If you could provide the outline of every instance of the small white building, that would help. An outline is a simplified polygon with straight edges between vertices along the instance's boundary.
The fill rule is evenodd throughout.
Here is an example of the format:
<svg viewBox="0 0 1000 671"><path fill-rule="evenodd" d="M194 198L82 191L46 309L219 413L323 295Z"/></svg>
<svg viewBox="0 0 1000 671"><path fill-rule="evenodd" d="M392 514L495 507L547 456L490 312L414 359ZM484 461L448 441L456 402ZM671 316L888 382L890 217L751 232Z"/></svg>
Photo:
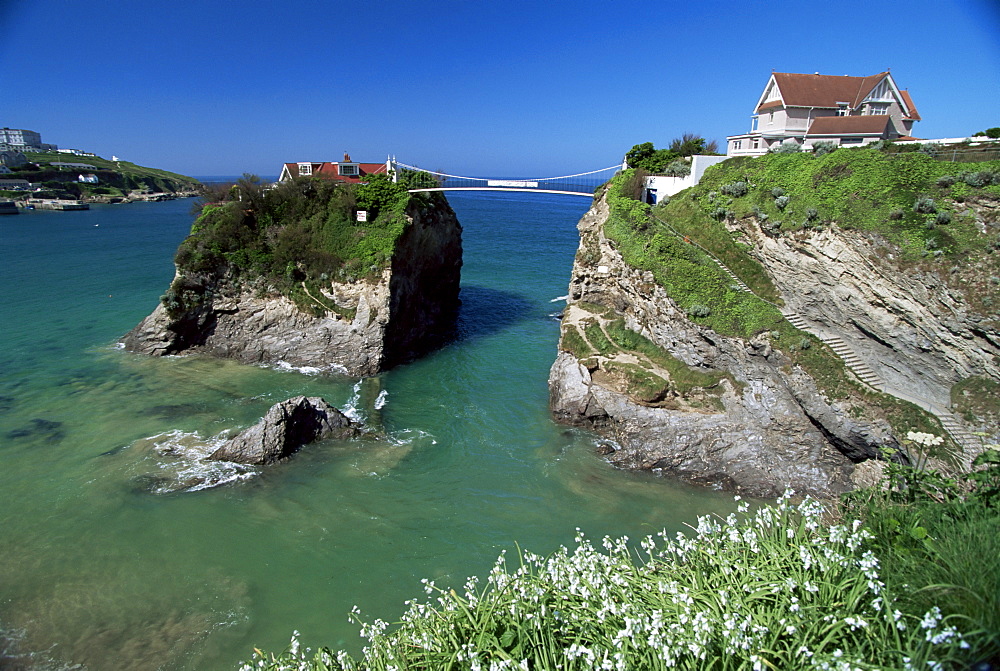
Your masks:
<svg viewBox="0 0 1000 671"><path fill-rule="evenodd" d="M95 174L90 173L86 174L78 174L78 182L83 183L95 184L99 183L99 178Z"/></svg>
<svg viewBox="0 0 1000 671"><path fill-rule="evenodd" d="M705 171L709 167L727 159L729 156L695 155L691 158L691 171L687 176L679 177L660 175L646 176L642 200L650 204L654 204L664 197L672 196L685 189L698 184Z"/></svg>

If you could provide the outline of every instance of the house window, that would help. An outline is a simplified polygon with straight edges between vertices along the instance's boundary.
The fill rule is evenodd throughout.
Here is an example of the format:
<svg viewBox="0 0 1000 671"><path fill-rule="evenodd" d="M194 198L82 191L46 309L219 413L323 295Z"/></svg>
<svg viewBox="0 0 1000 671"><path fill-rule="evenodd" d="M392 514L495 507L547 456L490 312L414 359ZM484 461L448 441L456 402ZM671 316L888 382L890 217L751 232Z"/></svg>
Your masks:
<svg viewBox="0 0 1000 671"><path fill-rule="evenodd" d="M311 163L298 163L298 172L299 176L310 176L312 173L312 167Z"/></svg>
<svg viewBox="0 0 1000 671"><path fill-rule="evenodd" d="M774 113L775 112L769 112L768 117L768 124L769 126L773 125Z"/></svg>
<svg viewBox="0 0 1000 671"><path fill-rule="evenodd" d="M759 117L755 115L751 117L751 132L758 131L758 127Z"/></svg>
<svg viewBox="0 0 1000 671"><path fill-rule="evenodd" d="M760 139L758 138L753 138L751 141L751 148L755 150L760 148Z"/></svg>
<svg viewBox="0 0 1000 671"><path fill-rule="evenodd" d="M840 104L838 108L838 116L849 116L849 109L847 104Z"/></svg>
<svg viewBox="0 0 1000 671"><path fill-rule="evenodd" d="M733 150L736 151L741 150L742 146L742 140L734 140L733 143Z"/></svg>
<svg viewBox="0 0 1000 671"><path fill-rule="evenodd" d="M845 137L840 140L841 144L857 144L863 142L863 138L857 137Z"/></svg>
<svg viewBox="0 0 1000 671"><path fill-rule="evenodd" d="M884 103L869 103L868 108L868 115L884 115L888 113L888 104Z"/></svg>
<svg viewBox="0 0 1000 671"><path fill-rule="evenodd" d="M359 173L358 164L340 164L338 167L338 174L341 176L357 176Z"/></svg>

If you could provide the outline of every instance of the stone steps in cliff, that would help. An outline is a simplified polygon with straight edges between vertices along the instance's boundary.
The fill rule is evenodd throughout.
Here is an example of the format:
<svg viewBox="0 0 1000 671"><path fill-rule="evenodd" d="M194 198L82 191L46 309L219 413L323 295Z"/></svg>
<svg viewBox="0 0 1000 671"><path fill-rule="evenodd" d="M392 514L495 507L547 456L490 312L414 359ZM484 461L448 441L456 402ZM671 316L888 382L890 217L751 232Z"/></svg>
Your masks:
<svg viewBox="0 0 1000 671"><path fill-rule="evenodd" d="M830 348L863 383L876 390L913 403L934 415L939 421L942 427L956 443L965 448L977 445L976 437L965 429L961 424L949 411L934 404L929 401L892 388L869 366L864 362L842 338L820 333L809 325L799 314L789 313L784 316L795 328L814 334Z"/></svg>
<svg viewBox="0 0 1000 671"><path fill-rule="evenodd" d="M890 386L854 352L852 348L838 336L831 336L820 332L797 313L782 310L784 318L796 328L814 335L827 345L863 383L876 390L915 404L934 415L939 421L942 427L957 444L964 448L976 447L980 443L975 436L964 429L960 422L947 410L929 401L895 389ZM708 255L735 283L739 290L753 294L754 292L720 260L707 250L702 248Z"/></svg>
<svg viewBox="0 0 1000 671"><path fill-rule="evenodd" d="M945 430L951 437L954 441L964 448L976 448L982 445L981 439L965 429L952 413L942 408L931 407L929 411L936 416Z"/></svg>
<svg viewBox="0 0 1000 671"><path fill-rule="evenodd" d="M737 287L740 291L753 294L753 291L742 280L725 265L720 261L710 254L710 257L726 275L732 279Z"/></svg>

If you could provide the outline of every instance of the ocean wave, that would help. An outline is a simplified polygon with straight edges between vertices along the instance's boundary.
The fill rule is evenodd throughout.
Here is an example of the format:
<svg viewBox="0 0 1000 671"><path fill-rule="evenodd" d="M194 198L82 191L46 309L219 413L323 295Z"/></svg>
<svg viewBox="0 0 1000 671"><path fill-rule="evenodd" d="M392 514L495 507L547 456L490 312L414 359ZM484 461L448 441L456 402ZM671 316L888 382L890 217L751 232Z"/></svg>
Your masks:
<svg viewBox="0 0 1000 671"><path fill-rule="evenodd" d="M22 628L9 628L0 623L0 660L3 664L2 668L21 669L29 669L33 671L84 671L85 667L81 664L60 661L51 656L55 651L57 645L54 644L43 650L24 649L27 638L27 631Z"/></svg>
<svg viewBox="0 0 1000 671"><path fill-rule="evenodd" d="M168 494L180 492L195 492L249 479L259 474L259 469L250 465L207 459L229 438L228 431L207 439L196 432L173 430L133 442L133 448L149 451L157 463L158 471L154 474L147 474L138 478L145 489L154 494Z"/></svg>
<svg viewBox="0 0 1000 671"><path fill-rule="evenodd" d="M550 300L550 302L555 302L566 301L569 299L569 295L563 295L565 296L560 296Z"/></svg>
<svg viewBox="0 0 1000 671"><path fill-rule="evenodd" d="M261 367L288 372L295 372L306 375L337 374L347 374L348 372L344 366L332 363L325 366L296 366L283 360L279 360L271 364L262 364Z"/></svg>
<svg viewBox="0 0 1000 671"><path fill-rule="evenodd" d="M340 409L343 414L353 421L360 422L364 420L360 406L361 390L363 380L358 380L352 387L351 395Z"/></svg>

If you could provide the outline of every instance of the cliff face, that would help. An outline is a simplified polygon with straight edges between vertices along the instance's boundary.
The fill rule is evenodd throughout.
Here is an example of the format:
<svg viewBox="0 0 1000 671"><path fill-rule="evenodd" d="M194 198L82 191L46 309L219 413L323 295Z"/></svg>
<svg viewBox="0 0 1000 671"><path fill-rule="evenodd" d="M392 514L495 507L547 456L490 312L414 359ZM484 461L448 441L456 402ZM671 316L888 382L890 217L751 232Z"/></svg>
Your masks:
<svg viewBox="0 0 1000 671"><path fill-rule="evenodd" d="M984 376L1000 380L1000 323L973 310L967 298L968 290L955 289L973 282L979 270L964 263L944 269L949 281L925 268L900 272L893 260L893 251L873 236L832 228L795 237L765 235L753 220L739 230L751 244L750 253L767 267L788 308L805 318L817 331L839 335L890 387L904 391L942 407L950 405L949 389L956 383L972 376ZM974 216L998 209L996 204L968 202L956 209Z"/></svg>
<svg viewBox="0 0 1000 671"><path fill-rule="evenodd" d="M832 395L787 355L788 348L811 346L777 339L777 331L761 331L748 339L723 335L700 324L675 303L650 272L629 265L603 228L610 215L607 199L602 197L580 221L581 243L574 266L558 355L549 378L551 409L557 420L594 429L615 440L606 458L620 467L651 470L759 496L773 496L788 488L827 497L869 482L878 465L871 460L901 446L889 423L890 416L870 400L880 395L842 370L858 393ZM767 235L752 218L731 223L730 230L766 269L785 304L784 311L802 314L813 333L837 335L892 388L946 407L951 385L974 374L1000 380L1000 341L996 323L978 316L935 272L898 272L878 238L831 227L794 236ZM646 338L667 356L644 357L642 346L623 346L622 326ZM688 375L701 375L686 385L677 381Z"/></svg>
<svg viewBox="0 0 1000 671"><path fill-rule="evenodd" d="M449 338L457 311L462 256L461 225L444 199L414 204L407 212L408 224L397 242L389 264L377 279L330 283L316 295L303 288L308 300L318 306L316 312L305 312L286 296L225 277L204 276L178 269L179 284L193 287L201 298L193 308L171 313L162 304L122 339L126 350L155 355L195 352L258 364L283 364L343 372L356 376L369 376L435 348Z"/></svg>

